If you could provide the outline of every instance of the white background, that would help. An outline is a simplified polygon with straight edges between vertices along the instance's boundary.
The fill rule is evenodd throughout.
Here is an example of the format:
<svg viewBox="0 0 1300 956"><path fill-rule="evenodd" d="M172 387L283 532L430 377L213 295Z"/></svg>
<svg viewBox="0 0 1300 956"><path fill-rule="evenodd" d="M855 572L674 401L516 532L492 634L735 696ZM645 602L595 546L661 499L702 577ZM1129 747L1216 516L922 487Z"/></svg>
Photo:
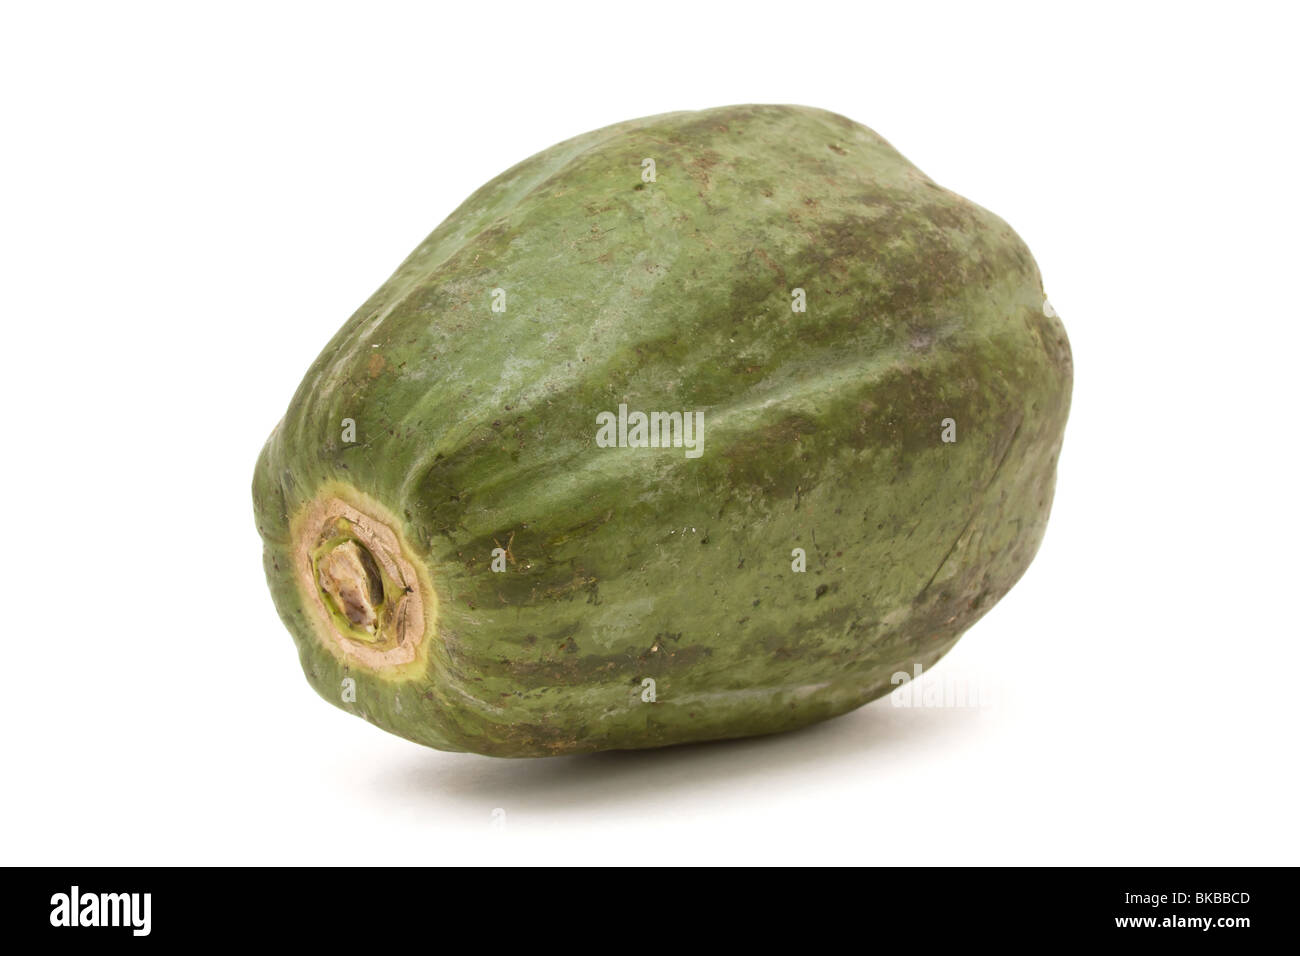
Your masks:
<svg viewBox="0 0 1300 956"><path fill-rule="evenodd" d="M1297 863L1296 383L1297 148L1292 10L1267 5L1052 5L605 2L589 6L464 4L7 5L0 19L0 280L3 284L3 486L0 860L7 863L744 862L1152 864ZM577 133L644 114L749 102L801 103L835 110L874 128L934 179L1002 215L1030 244L1073 343L1077 377L1051 526L1034 566L935 672L979 687L992 701L983 709L902 709L885 700L796 735L662 751L516 762L421 749L324 704L309 688L264 584L248 489L256 455L306 368L331 335L421 239L475 187L527 155Z"/></svg>

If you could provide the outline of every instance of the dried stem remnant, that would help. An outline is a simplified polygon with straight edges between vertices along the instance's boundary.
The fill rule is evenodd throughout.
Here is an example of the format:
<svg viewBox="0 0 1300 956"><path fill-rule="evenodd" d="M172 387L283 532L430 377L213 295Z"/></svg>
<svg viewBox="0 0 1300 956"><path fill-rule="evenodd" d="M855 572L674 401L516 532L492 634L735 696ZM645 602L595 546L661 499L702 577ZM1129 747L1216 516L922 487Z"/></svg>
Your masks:
<svg viewBox="0 0 1300 956"><path fill-rule="evenodd" d="M363 552L355 540L350 540L328 551L318 562L318 579L320 584L351 624L363 628L371 634L375 634L379 620L375 605L383 602L382 581L376 581L368 571L362 557ZM376 584L379 592L376 597Z"/></svg>
<svg viewBox="0 0 1300 956"><path fill-rule="evenodd" d="M415 568L404 554L397 532L388 524L339 497L329 496L313 500L295 524L294 560L297 579L304 598L304 606L322 642L348 661L376 671L412 663L424 638L426 614L424 591Z"/></svg>

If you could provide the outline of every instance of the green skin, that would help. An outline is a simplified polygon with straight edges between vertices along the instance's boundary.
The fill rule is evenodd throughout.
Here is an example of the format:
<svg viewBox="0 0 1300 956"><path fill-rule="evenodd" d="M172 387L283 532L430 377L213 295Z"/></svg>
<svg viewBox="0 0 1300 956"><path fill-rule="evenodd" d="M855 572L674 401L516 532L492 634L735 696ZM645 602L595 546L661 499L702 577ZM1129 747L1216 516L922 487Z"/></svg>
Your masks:
<svg viewBox="0 0 1300 956"><path fill-rule="evenodd" d="M741 106L634 119L557 144L489 181L439 226L342 328L312 366L258 460L252 491L270 587L312 685L324 698L400 736L440 749L506 756L535 756L657 746L786 731L845 713L892 690L894 674L930 667L1020 578L1036 551L1047 523L1073 374L1064 327L1047 313L1040 275L1026 246L1001 219L933 183L870 129L827 111L791 106ZM293 519L327 488L357 488L391 512L406 553L427 573L426 626L416 661L401 668L366 667L323 639L293 565ZM704 411L703 456L691 460L678 448L597 448L597 414L623 404L637 411ZM490 568L497 545L510 550L504 574ZM495 288L506 289L506 313L491 311ZM642 159L655 160L657 181L642 182ZM794 288L806 290L807 312L792 311ZM356 421L356 442L344 442L342 419ZM794 548L806 551L806 572L792 570ZM941 440L947 418L955 420L956 442ZM340 691L353 678L355 701Z"/></svg>

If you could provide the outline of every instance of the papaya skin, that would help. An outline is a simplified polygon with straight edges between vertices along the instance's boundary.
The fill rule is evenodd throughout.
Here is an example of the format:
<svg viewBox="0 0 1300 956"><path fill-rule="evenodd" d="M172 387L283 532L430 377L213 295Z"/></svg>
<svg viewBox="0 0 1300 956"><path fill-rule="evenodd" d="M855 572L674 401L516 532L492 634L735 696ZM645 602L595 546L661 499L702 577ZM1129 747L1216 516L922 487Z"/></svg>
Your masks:
<svg viewBox="0 0 1300 956"><path fill-rule="evenodd" d="M583 134L527 159L484 185L435 230L337 333L309 370L257 462L252 491L269 586L312 686L326 699L398 735L438 749L520 757L648 747L786 731L845 713L892 690L891 675L930 667L1019 580L1038 548L1048 517L1073 376L1070 348L1027 247L1001 219L932 182L871 130L836 114L804 107L751 105L647 117ZM300 571L306 515L338 498L393 535L423 617L408 653L369 659L322 632L321 589ZM705 412L703 455L692 460L678 448L597 448L596 414L630 409ZM508 548L504 573L490 568L495 547ZM807 312L791 311L793 289L805 289ZM792 571L792 549L805 549L807 572ZM642 159L654 159L655 182L642 181ZM504 289L506 312L493 312L494 289ZM944 419L955 422L956 442L942 441ZM358 575L350 552L332 565ZM355 442L343 441L343 419L355 421Z"/></svg>

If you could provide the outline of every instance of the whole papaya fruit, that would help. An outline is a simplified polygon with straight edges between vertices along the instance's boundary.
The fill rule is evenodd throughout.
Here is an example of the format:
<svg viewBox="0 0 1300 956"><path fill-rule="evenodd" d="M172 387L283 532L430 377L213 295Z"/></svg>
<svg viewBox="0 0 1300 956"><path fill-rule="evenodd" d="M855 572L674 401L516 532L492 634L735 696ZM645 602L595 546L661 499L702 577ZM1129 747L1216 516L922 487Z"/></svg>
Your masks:
<svg viewBox="0 0 1300 956"><path fill-rule="evenodd" d="M836 114L804 107L751 105L640 118L569 139L515 166L480 188L426 239L335 336L309 370L258 460L252 489L270 587L312 685L324 698L394 733L436 748L506 756L561 754L773 733L836 716L889 692L893 675L934 664L1021 576L1038 547L1048 515L1072 382L1071 351L1026 246L1001 219L935 184L871 130Z"/></svg>

